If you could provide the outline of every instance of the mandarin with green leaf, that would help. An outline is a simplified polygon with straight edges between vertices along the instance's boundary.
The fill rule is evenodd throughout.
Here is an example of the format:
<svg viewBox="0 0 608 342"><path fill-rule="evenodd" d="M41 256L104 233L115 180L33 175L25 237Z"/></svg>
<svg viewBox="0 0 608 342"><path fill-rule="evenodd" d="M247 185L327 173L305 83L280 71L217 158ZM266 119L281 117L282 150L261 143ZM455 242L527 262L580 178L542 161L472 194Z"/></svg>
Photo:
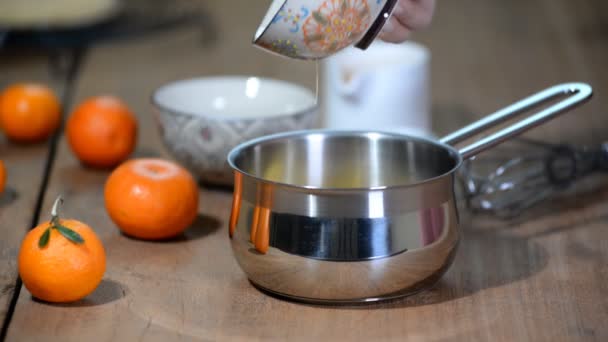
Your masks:
<svg viewBox="0 0 608 342"><path fill-rule="evenodd" d="M102 280L106 266L106 259L104 247L92 228L82 222L71 219L61 219L57 213L57 207L63 201L59 197L53 207L51 220L43 223L28 232L21 245L18 258L18 265L19 273L24 285L35 298L48 302L59 303L72 302L84 298L95 290Z"/></svg>

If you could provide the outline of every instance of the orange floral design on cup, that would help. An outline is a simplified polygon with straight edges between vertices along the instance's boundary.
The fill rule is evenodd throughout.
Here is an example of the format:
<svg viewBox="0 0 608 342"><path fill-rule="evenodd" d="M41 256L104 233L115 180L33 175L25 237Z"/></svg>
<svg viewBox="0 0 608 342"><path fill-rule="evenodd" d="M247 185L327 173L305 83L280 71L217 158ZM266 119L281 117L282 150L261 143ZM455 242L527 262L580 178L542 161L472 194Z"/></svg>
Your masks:
<svg viewBox="0 0 608 342"><path fill-rule="evenodd" d="M332 52L339 50L349 45L362 35L368 27L371 19L370 10L366 0L327 0L315 11L306 19L302 28L306 45L313 51Z"/></svg>

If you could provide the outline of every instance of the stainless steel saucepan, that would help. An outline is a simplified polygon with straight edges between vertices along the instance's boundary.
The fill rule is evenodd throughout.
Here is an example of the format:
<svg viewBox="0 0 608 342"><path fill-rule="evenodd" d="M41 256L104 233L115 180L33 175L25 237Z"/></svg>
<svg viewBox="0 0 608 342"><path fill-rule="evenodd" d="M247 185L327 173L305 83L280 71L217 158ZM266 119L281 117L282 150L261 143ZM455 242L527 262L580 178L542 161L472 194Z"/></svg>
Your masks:
<svg viewBox="0 0 608 342"><path fill-rule="evenodd" d="M591 98L592 87L579 83L569 83L551 87L492 114L437 141L384 132L315 130L292 132L259 138L237 146L229 153L228 162L234 170L235 184L229 232L234 256L252 283L259 288L281 296L301 301L321 303L344 303L380 300L408 295L432 286L451 265L460 238L458 213L454 193L454 177L463 160L543 123ZM458 150L451 146L515 116L537 109L534 114Z"/></svg>

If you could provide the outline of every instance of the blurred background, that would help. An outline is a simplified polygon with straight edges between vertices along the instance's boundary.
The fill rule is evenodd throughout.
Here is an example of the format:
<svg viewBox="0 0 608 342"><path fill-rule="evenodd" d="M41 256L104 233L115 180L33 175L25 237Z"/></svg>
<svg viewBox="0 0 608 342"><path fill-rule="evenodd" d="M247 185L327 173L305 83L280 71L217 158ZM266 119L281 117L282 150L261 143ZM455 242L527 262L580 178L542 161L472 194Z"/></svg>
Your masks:
<svg viewBox="0 0 608 342"><path fill-rule="evenodd" d="M70 0L56 1L2 0L4 10L0 17L4 22L0 40L0 86L23 79L61 81L70 66L75 53L82 54L78 71L74 77L74 99L101 92L114 93L123 97L143 116L150 115L149 95L153 89L167 81L201 75L242 74L274 77L299 83L314 89L316 80L314 63L291 60L272 56L252 46L251 38L271 1L151 0L122 0L122 9L113 14L106 0L84 1ZM431 52L431 90L433 131L441 135L513 101L555 83L570 81L589 82L595 89L595 100L582 108L531 132L529 136L545 140L587 144L598 143L607 138L608 116L604 113L607 101L602 97L608 86L608 69L604 66L608 56L608 6L604 0L577 2L562 0L439 0L433 24L428 30L414 34L412 39L427 46ZM19 12L9 13L11 2L20 3ZM72 25L69 30L61 27L62 21ZM51 24L47 18L56 18Z"/></svg>
<svg viewBox="0 0 608 342"><path fill-rule="evenodd" d="M245 75L271 77L301 84L315 91L317 82L316 63L273 56L252 45L252 38L271 1L151 0L57 0L52 1L2 0L0 10L0 88L16 82L35 81L48 83L61 95L66 116L77 103L90 96L112 94L122 98L139 117L140 127L136 156L168 155L160 139L150 98L152 91L168 82L185 78L215 75ZM496 152L482 154L462 182L469 181L471 201L480 209L485 198L480 189L498 168L514 158L526 157L525 163L518 160L507 175L488 185L489 189L504 183L515 184L515 194L526 197L542 192L531 204L544 199L556 188L549 183L545 166L556 144L566 144L575 149L592 148L599 151L601 144L608 139L607 99L604 95L608 90L608 4L603 0L577 2L565 0L438 0L434 21L429 29L414 34L411 40L427 47L431 54L429 91L432 133L442 136L517 100L554 84L574 81L592 84L595 94L591 102L525 134L523 139L533 139L535 144L510 142L500 146ZM605 152L574 156L588 160L573 165L569 154L559 157L565 160L564 173L591 163L598 169L597 156L608 156L608 147ZM23 154L23 150L13 149L0 135L0 154ZM321 107L319 125L324 123L324 83L319 81ZM65 141L59 139L59 151L66 151ZM574 173L575 179L585 176L588 170ZM520 197L507 198L514 203L521 203ZM68 170L56 170L61 174L70 174ZM540 175L528 176L540 170Z"/></svg>

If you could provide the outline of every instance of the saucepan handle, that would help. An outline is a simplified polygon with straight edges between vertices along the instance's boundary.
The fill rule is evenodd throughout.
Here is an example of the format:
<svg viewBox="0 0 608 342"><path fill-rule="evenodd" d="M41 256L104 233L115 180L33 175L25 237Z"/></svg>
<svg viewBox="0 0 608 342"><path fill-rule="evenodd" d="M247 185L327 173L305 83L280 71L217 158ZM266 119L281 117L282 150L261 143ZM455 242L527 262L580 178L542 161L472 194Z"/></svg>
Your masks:
<svg viewBox="0 0 608 342"><path fill-rule="evenodd" d="M593 92L590 85L583 83L566 83L551 87L528 97L487 116L440 139L443 144L454 144L480 133L507 120L541 106L558 98L564 99L527 117L501 130L468 145L459 150L460 154L466 159L497 145L530 129L540 125L590 99Z"/></svg>

